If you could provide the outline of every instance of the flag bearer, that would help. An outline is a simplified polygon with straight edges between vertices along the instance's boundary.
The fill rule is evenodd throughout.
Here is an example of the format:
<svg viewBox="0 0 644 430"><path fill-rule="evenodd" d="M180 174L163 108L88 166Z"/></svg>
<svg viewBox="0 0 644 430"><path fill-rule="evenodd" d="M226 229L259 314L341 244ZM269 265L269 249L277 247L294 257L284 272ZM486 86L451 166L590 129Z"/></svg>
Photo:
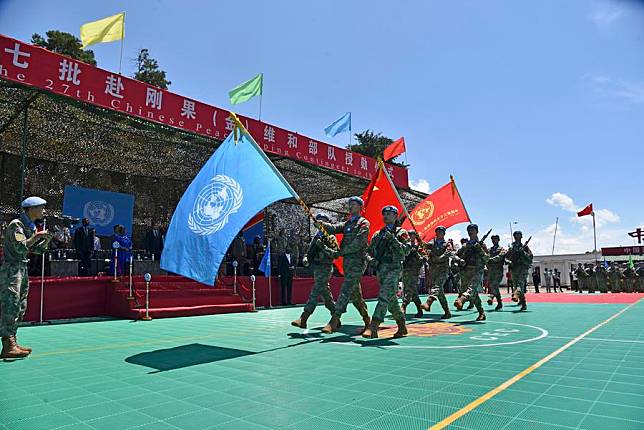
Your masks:
<svg viewBox="0 0 644 430"><path fill-rule="evenodd" d="M6 229L3 241L4 263L0 268L0 302L1 306L0 335L2 339L2 350L0 354L0 358L5 359L24 358L32 352L31 348L18 346L16 337L18 325L22 320L26 311L29 286L28 271L28 253L42 254L47 247L52 236L46 231L36 232L35 222L43 218L46 201L38 197L29 197L21 203L23 211L20 217L11 221Z"/></svg>
<svg viewBox="0 0 644 430"><path fill-rule="evenodd" d="M303 258L303 262L305 266L310 265L314 280L314 285L300 318L290 323L294 326L302 328L306 328L308 319L315 309L318 302L318 297L322 297L325 306L333 317L335 310L335 306L329 285L329 281L333 271L333 256L339 247L335 236L329 235L324 235L322 231L318 231L310 243L306 254ZM320 213L315 216L316 221L323 222L330 222L329 218L325 213Z"/></svg>
<svg viewBox="0 0 644 430"><path fill-rule="evenodd" d="M339 328L341 315L345 313L350 300L363 318L365 329L371 324L366 304L363 298L360 283L361 278L366 268L367 262L367 256L368 238L370 227L369 221L360 215L365 202L359 197L355 196L348 199L350 218L345 222L334 224L323 222L317 222L331 234L343 233L343 238L338 252L334 253L333 257L343 256L344 281L335 308L335 312L328 324L323 329L323 333L333 333Z"/></svg>

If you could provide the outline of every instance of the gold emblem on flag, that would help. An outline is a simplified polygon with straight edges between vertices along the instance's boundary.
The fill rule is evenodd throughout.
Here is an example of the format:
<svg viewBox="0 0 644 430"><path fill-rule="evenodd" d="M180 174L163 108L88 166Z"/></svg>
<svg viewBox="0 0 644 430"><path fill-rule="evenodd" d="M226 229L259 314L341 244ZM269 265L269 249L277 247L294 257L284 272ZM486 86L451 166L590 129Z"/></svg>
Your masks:
<svg viewBox="0 0 644 430"><path fill-rule="evenodd" d="M429 218L433 215L435 208L433 203L431 200L427 200L422 202L419 206L411 215L412 220L415 224L419 224L424 222L428 218Z"/></svg>

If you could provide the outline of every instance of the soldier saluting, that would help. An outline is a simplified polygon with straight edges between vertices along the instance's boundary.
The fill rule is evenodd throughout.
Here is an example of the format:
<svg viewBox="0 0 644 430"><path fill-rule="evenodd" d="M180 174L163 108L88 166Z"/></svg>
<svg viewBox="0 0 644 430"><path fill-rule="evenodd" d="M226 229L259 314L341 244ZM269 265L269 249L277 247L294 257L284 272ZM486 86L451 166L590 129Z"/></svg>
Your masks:
<svg viewBox="0 0 644 430"><path fill-rule="evenodd" d="M299 319L292 322L291 325L301 328L307 328L307 320L314 311L318 302L318 297L322 297L325 306L333 317L335 310L335 306L329 285L329 281L333 271L333 256L339 247L336 238L330 235L324 235L322 231L318 231L312 240L306 254L303 258L303 262L305 266L310 265L314 280L314 285L304 309ZM323 213L316 214L315 220L321 222L330 222L329 217Z"/></svg>
<svg viewBox="0 0 644 430"><path fill-rule="evenodd" d="M528 270L533 260L533 255L531 251L527 246L529 241L522 245L522 232L517 230L513 234L514 241L506 254L505 258L510 262L509 267L514 285L514 292L512 300L517 302L521 306L520 311L527 310L527 305L525 295L526 291Z"/></svg>
<svg viewBox="0 0 644 430"><path fill-rule="evenodd" d="M339 328L341 315L345 313L349 300L353 303L362 317L365 324L364 330L369 326L370 320L366 304L363 298L360 283L361 278L366 268L367 262L366 252L368 245L368 238L370 227L369 221L360 215L365 202L360 197L354 196L349 199L349 206L350 218L345 222L334 224L319 221L315 223L331 234L344 234L339 252L334 253L333 258L343 256L344 281L335 308L335 312L329 322L322 331L327 334L335 332Z"/></svg>
<svg viewBox="0 0 644 430"><path fill-rule="evenodd" d="M28 269L28 253L41 254L48 246L51 236L47 231L36 232L35 222L43 218L46 201L38 197L29 197L23 201L21 205L23 212L20 217L11 221L7 228L3 239L4 263L0 268L0 301L2 312L0 323L0 335L2 339L2 350L0 354L0 358L5 359L24 358L32 352L31 348L18 346L16 337L18 325L22 320L26 311L29 286Z"/></svg>
<svg viewBox="0 0 644 430"><path fill-rule="evenodd" d="M398 210L395 206L388 205L382 209L383 220L385 225L382 229L375 233L369 246L368 251L369 258L376 264L376 273L380 288L377 304L372 317L370 327L365 330L362 336L366 338L378 338L378 326L384 321L387 310L390 311L398 326L398 330L393 337L398 338L405 336L407 332L405 321L405 317L400 308L396 296L397 286L403 270L403 261L411 249L408 232L397 226Z"/></svg>

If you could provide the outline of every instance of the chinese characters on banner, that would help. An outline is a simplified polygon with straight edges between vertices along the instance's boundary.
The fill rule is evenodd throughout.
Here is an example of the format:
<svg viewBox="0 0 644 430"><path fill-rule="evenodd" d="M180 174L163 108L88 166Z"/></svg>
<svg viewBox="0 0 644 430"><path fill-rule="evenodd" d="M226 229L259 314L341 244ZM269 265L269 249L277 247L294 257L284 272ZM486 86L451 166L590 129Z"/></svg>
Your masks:
<svg viewBox="0 0 644 430"><path fill-rule="evenodd" d="M234 127L228 118L229 112L129 78L57 54L5 36L0 35L0 79L7 80L34 87L98 106L217 139L222 141ZM265 152L275 154L368 179L376 172L376 160L263 122L240 116L249 131ZM407 169L388 164L387 168L397 186L408 189Z"/></svg>

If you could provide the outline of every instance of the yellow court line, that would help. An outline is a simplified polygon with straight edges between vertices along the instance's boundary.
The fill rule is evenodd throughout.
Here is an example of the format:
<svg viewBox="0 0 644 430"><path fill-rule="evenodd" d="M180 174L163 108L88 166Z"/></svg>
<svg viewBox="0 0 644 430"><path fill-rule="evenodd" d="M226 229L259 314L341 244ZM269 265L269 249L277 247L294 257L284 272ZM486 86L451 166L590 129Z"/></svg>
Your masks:
<svg viewBox="0 0 644 430"><path fill-rule="evenodd" d="M428 430L438 430L443 429L477 407L512 385L567 349L598 329L624 313L639 302L639 300L621 310L602 322L591 328L556 350L498 386L483 395L456 412L430 427Z"/></svg>

